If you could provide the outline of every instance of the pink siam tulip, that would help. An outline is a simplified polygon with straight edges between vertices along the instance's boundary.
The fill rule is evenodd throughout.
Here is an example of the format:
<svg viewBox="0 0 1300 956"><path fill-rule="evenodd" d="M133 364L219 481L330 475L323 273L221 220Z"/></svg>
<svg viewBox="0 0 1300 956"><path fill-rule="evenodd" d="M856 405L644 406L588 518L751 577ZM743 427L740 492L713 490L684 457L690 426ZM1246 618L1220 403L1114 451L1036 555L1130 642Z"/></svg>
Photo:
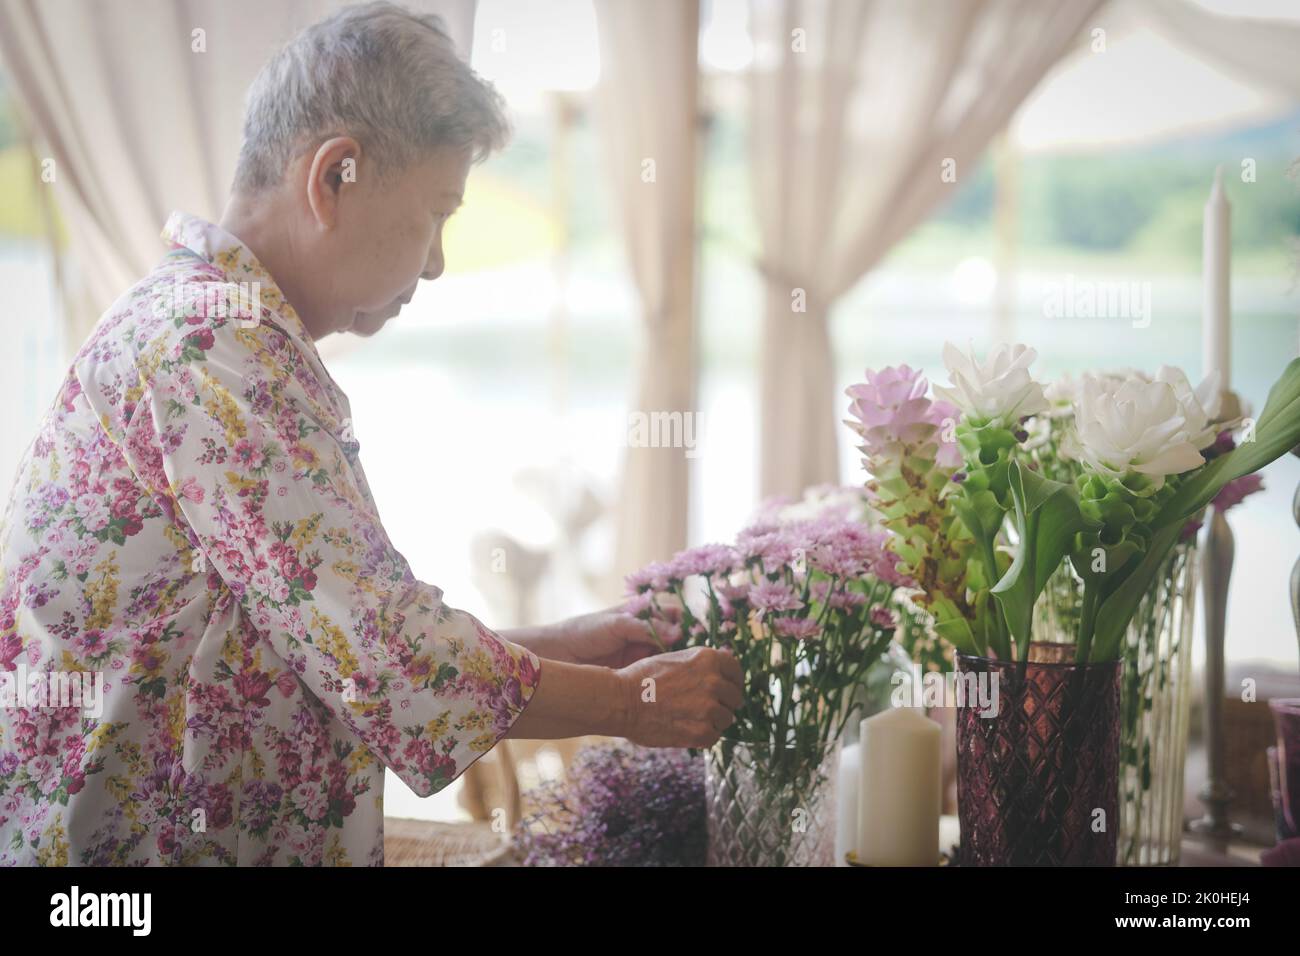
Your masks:
<svg viewBox="0 0 1300 956"><path fill-rule="evenodd" d="M959 414L954 405L928 397L929 383L921 372L903 365L866 372L866 382L847 388L853 420L845 421L862 439L863 466L872 478L866 486L885 527L893 532L888 545L900 560L892 572L893 580L907 579L923 592L915 601L940 619L972 618L974 613L967 602L966 569L970 540L955 532L959 526L950 499L960 475L961 454L955 439Z"/></svg>
<svg viewBox="0 0 1300 956"><path fill-rule="evenodd" d="M929 383L921 371L902 365L865 372L867 381L850 387L846 392L852 400L849 412L858 420L845 422L863 439L862 453L867 460L878 465L888 462L901 464L903 457L917 455L933 459L945 470L955 471L960 464L960 453L952 436L952 429L958 418L957 408L948 402L931 400L928 396Z"/></svg>

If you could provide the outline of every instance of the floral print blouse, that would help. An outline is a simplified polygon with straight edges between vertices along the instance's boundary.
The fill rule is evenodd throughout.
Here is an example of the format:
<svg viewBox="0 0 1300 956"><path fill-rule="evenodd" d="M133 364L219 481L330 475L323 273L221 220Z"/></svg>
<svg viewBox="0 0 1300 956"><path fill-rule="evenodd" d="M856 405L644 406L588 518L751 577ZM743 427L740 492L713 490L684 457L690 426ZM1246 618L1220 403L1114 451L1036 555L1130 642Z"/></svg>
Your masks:
<svg viewBox="0 0 1300 956"><path fill-rule="evenodd" d="M440 589L417 580L386 534L360 465L347 399L330 377L300 319L247 247L216 225L177 212L162 231L172 247L157 269L125 294L100 318L22 461L0 534L0 698L0 799L0 864L173 865L383 865L383 769L388 766L422 797L447 785L506 734L533 695L540 676L539 658L443 602ZM68 678L102 680L102 700L42 697L28 690Z"/></svg>

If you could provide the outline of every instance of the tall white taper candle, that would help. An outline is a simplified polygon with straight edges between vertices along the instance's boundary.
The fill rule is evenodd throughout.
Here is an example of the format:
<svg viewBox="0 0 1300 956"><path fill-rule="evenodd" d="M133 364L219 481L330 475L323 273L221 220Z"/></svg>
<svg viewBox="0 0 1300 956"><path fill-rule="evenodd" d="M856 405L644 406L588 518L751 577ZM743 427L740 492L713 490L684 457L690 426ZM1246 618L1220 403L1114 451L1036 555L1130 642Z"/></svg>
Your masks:
<svg viewBox="0 0 1300 956"><path fill-rule="evenodd" d="M1230 258L1231 208L1224 193L1222 179L1223 167L1218 166L1211 192L1204 209L1203 234L1203 275L1204 305L1202 321L1203 341L1203 376L1217 371L1220 376L1220 387L1224 392L1230 390L1231 355L1229 262Z"/></svg>

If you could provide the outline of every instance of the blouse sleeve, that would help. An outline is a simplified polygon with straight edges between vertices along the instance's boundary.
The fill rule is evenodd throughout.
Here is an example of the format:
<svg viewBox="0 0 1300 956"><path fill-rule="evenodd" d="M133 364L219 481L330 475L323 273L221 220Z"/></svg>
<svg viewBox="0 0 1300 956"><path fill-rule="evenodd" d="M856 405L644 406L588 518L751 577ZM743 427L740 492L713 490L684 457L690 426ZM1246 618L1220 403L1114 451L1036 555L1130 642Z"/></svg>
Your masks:
<svg viewBox="0 0 1300 956"><path fill-rule="evenodd" d="M540 677L540 661L532 652L493 633L470 614L444 604L439 588L418 581L386 535L357 464L348 421L337 421L338 404L286 334L267 321L250 329L232 323L196 330L141 374L142 392L134 417L147 407L161 458L159 479L188 527L194 571L219 575L255 625L325 707L422 797L440 790L504 736L532 698Z"/></svg>

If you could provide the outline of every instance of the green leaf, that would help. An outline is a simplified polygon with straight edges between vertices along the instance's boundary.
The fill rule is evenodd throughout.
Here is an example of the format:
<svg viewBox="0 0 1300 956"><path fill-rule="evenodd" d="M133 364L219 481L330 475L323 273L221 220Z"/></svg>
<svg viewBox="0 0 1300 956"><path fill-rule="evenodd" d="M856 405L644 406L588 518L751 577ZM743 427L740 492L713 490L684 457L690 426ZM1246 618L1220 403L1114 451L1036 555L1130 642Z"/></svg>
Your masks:
<svg viewBox="0 0 1300 956"><path fill-rule="evenodd" d="M1099 604L1089 661L1110 661L1118 656L1122 640L1132 616L1149 590L1166 557L1177 542L1182 530L1182 523L1168 525L1156 533L1145 554L1130 574Z"/></svg>
<svg viewBox="0 0 1300 956"><path fill-rule="evenodd" d="M1072 546L1076 534L1093 528L1095 524L1081 513L1075 489L1069 485L1049 479L1013 460L1010 465L1008 478L1015 509L1015 519L1020 542L1013 562L992 590L1001 606L1021 659L1026 656L1031 634L1034 606L1051 576L1059 567Z"/></svg>
<svg viewBox="0 0 1300 956"><path fill-rule="evenodd" d="M948 598L940 596L931 601L929 609L934 618L934 630L939 637L953 645L960 652L968 655L983 656L987 653L987 642L978 639L969 622L959 611L955 604Z"/></svg>
<svg viewBox="0 0 1300 956"><path fill-rule="evenodd" d="M1164 504L1153 523L1158 526L1168 524L1181 524L1208 504L1227 482L1259 470L1300 444L1300 357L1291 361L1281 377L1272 387L1264 410L1256 423L1254 440L1244 442L1232 451L1212 461L1193 476Z"/></svg>
<svg viewBox="0 0 1300 956"><path fill-rule="evenodd" d="M992 492L984 490L969 494L964 493L952 499L952 508L982 549L991 548L1002 525L1006 512Z"/></svg>

